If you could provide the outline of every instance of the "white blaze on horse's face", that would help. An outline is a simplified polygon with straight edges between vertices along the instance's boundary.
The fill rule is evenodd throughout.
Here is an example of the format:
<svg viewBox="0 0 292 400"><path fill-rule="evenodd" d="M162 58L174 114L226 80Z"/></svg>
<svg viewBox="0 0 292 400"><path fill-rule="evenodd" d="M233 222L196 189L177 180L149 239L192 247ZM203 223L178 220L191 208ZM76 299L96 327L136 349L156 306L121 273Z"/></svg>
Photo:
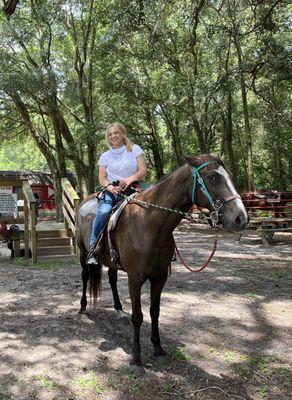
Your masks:
<svg viewBox="0 0 292 400"><path fill-rule="evenodd" d="M231 201L226 203L223 207L222 212L222 221L226 229L238 231L244 229L248 221L248 216L246 210L242 201L240 198L236 198ZM225 189L228 193L228 196L234 196L238 195L238 194L231 180L229 175L222 165L217 170L218 174L222 177L222 179L225 183Z"/></svg>
<svg viewBox="0 0 292 400"><path fill-rule="evenodd" d="M229 175L225 169L221 166L219 166L218 170L217 170L220 175L224 178L226 186L230 192L230 195L238 195L233 183L231 180ZM246 212L246 210L241 199L238 198L233 201L237 203L237 207L243 211L245 214Z"/></svg>

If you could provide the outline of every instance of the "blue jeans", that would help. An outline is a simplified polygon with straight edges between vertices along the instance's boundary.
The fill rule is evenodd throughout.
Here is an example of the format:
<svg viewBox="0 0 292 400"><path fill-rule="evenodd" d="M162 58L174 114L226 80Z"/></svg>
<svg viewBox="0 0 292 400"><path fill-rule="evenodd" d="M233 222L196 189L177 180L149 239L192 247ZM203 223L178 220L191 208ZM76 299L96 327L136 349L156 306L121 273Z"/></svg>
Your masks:
<svg viewBox="0 0 292 400"><path fill-rule="evenodd" d="M96 242L106 222L111 211L117 200L117 197L113 194L107 191L103 191L102 197L99 201L99 204L96 216L93 222L90 240L90 246L93 246Z"/></svg>

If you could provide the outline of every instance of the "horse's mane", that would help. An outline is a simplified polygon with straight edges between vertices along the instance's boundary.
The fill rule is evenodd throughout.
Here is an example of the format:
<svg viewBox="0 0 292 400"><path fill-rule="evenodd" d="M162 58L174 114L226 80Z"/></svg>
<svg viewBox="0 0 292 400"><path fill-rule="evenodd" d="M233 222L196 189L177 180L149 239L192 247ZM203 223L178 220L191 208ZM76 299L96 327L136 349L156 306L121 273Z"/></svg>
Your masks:
<svg viewBox="0 0 292 400"><path fill-rule="evenodd" d="M200 155L192 156L186 156L182 158L182 163L181 167L185 165L189 165L195 167L197 167L202 164L206 162L215 161L220 165L224 166L223 165L222 161L215 156L210 154L198 154ZM177 170L177 167L174 171L170 172L164 176L162 177L147 189L143 192L146 196L151 193L153 189L159 191L159 187L173 175ZM186 188L181 188L181 190L186 190ZM184 185L187 185L186 181Z"/></svg>
<svg viewBox="0 0 292 400"><path fill-rule="evenodd" d="M197 167L202 164L206 162L215 161L220 165L224 166L223 165L222 161L217 157L215 155L209 154L198 154L200 155L192 156L185 156L184 159L185 163L195 167Z"/></svg>

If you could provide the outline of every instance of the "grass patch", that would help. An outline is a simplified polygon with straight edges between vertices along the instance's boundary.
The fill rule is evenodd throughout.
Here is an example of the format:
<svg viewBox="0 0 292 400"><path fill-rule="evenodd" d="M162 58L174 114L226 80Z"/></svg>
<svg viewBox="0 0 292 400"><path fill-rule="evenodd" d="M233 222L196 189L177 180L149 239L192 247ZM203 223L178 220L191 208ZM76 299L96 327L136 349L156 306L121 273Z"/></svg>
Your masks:
<svg viewBox="0 0 292 400"><path fill-rule="evenodd" d="M261 387L258 392L259 396L264 399L265 398L268 396L269 392L269 388L266 386L262 387Z"/></svg>
<svg viewBox="0 0 292 400"><path fill-rule="evenodd" d="M1 397L0 396L0 400L13 400L13 399L12 395L8 394L5 395Z"/></svg>
<svg viewBox="0 0 292 400"><path fill-rule="evenodd" d="M101 394L105 391L105 387L102 386L98 380L94 372L92 371L82 377L77 378L73 381L74 385L78 387L81 391L84 391L90 389L94 390L97 394Z"/></svg>
<svg viewBox="0 0 292 400"><path fill-rule="evenodd" d="M288 276L287 271L281 270L271 270L273 271L269 271L268 273L271 278L279 279L286 278Z"/></svg>
<svg viewBox="0 0 292 400"><path fill-rule="evenodd" d="M205 354L201 353L200 353L197 355L199 359L204 360L208 359L207 358Z"/></svg>
<svg viewBox="0 0 292 400"><path fill-rule="evenodd" d="M270 364L275 361L277 361L277 357L273 356L259 357L261 356L251 356L247 357L247 362L252 365L256 367L266 376L271 376L273 371L273 369Z"/></svg>
<svg viewBox="0 0 292 400"><path fill-rule="evenodd" d="M174 394L174 390L176 383L172 382L168 383L167 383L163 386L163 390L162 392L163 394L167 394L169 395Z"/></svg>
<svg viewBox="0 0 292 400"><path fill-rule="evenodd" d="M226 352L224 356L226 361L229 363L231 363L235 361L237 359L238 355L237 353L232 351L227 351L229 352Z"/></svg>
<svg viewBox="0 0 292 400"><path fill-rule="evenodd" d="M209 351L213 356L218 357L222 354L217 350L213 348L210 348Z"/></svg>
<svg viewBox="0 0 292 400"><path fill-rule="evenodd" d="M9 263L14 266L26 268L50 270L55 270L60 268L65 265L63 263L59 261L55 261L39 262L33 264L31 259L23 258L25 257L19 257L21 258L16 258L10 261Z"/></svg>
<svg viewBox="0 0 292 400"><path fill-rule="evenodd" d="M137 380L139 377L135 371L131 368L127 366L122 366L124 367L119 368L119 370L122 374L127 376L130 380Z"/></svg>
<svg viewBox="0 0 292 400"><path fill-rule="evenodd" d="M257 298L257 295L255 293L251 292L246 292L244 295L247 297L252 299Z"/></svg>
<svg viewBox="0 0 292 400"><path fill-rule="evenodd" d="M168 353L171 358L175 360L184 361L190 361L191 359L191 358L185 351L180 348L175 347L171 347L168 349Z"/></svg>
<svg viewBox="0 0 292 400"><path fill-rule="evenodd" d="M251 367L251 371L257 369L262 375L268 379L273 379L285 386L285 387L290 388L292 387L292 371L291 367L287 364L281 364L280 358L275 355L269 356L244 356L242 359Z"/></svg>
<svg viewBox="0 0 292 400"><path fill-rule="evenodd" d="M129 390L130 394L133 396L140 397L142 394L142 388L138 383L134 383Z"/></svg>
<svg viewBox="0 0 292 400"><path fill-rule="evenodd" d="M58 382L50 378L47 373L43 373L45 374L35 375L32 377L39 382L41 387L49 389L56 389L58 386Z"/></svg>

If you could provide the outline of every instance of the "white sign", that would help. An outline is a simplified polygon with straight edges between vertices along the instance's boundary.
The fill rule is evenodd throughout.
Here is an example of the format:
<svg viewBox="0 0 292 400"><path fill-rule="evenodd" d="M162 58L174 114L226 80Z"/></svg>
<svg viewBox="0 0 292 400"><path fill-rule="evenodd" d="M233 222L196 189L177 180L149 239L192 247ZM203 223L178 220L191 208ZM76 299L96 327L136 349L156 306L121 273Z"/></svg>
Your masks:
<svg viewBox="0 0 292 400"><path fill-rule="evenodd" d="M15 219L17 216L17 194L15 193L9 193L0 191L0 218L13 216Z"/></svg>
<svg viewBox="0 0 292 400"><path fill-rule="evenodd" d="M3 194L11 194L13 193L12 186L0 186L0 195Z"/></svg>

